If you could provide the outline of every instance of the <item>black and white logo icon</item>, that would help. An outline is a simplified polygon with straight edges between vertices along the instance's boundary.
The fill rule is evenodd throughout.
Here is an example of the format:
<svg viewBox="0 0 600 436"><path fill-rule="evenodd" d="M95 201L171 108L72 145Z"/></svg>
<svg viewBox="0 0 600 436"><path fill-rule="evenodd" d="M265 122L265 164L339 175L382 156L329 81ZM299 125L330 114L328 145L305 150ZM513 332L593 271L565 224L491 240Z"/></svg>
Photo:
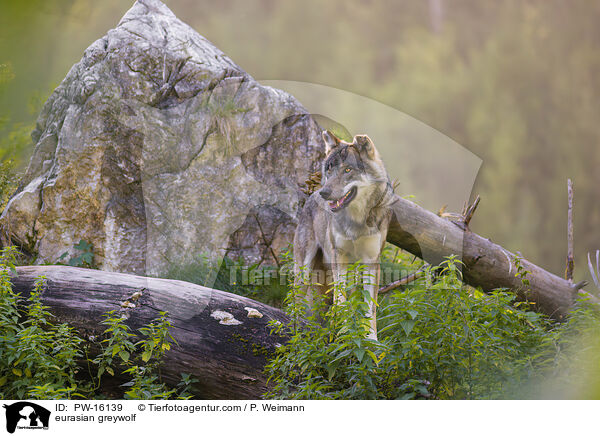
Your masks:
<svg viewBox="0 0 600 436"><path fill-rule="evenodd" d="M14 433L16 429L48 429L50 415L50 411L34 403L25 401L21 401L8 405L2 405L6 410L6 428L9 433Z"/></svg>

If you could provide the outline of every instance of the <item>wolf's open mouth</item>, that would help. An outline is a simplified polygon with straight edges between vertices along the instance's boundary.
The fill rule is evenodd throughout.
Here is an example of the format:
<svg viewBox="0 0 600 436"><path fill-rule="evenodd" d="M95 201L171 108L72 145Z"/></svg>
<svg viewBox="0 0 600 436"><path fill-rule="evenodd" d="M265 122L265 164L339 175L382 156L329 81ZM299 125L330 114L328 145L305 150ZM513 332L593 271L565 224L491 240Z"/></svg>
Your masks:
<svg viewBox="0 0 600 436"><path fill-rule="evenodd" d="M345 195L336 201L328 203L332 211L335 212L340 210L347 206L354 198L356 194L357 190L356 186L353 186Z"/></svg>

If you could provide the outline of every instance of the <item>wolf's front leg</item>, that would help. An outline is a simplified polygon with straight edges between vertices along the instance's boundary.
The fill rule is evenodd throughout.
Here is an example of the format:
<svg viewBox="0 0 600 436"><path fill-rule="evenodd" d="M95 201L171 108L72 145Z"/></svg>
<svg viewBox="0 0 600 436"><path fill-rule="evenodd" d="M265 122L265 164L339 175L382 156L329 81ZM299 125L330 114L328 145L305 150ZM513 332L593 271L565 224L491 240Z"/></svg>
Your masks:
<svg viewBox="0 0 600 436"><path fill-rule="evenodd" d="M365 289L369 292L369 296L367 316L370 321L370 329L368 337L369 339L378 340L377 335L376 313L377 305L377 297L379 285L380 266L379 263L370 263L366 269L363 282Z"/></svg>
<svg viewBox="0 0 600 436"><path fill-rule="evenodd" d="M340 304L346 301L345 293L347 286L347 277L348 271L345 265L340 264L336 264L333 269L334 279L334 283L335 281L333 300L334 304Z"/></svg>
<svg viewBox="0 0 600 436"><path fill-rule="evenodd" d="M305 311L306 316L310 316L314 314L315 304L313 284L312 279L313 272L310 264L306 263L303 265L298 262L295 262L294 267L294 285L295 293L294 298L297 306L303 308L302 311Z"/></svg>

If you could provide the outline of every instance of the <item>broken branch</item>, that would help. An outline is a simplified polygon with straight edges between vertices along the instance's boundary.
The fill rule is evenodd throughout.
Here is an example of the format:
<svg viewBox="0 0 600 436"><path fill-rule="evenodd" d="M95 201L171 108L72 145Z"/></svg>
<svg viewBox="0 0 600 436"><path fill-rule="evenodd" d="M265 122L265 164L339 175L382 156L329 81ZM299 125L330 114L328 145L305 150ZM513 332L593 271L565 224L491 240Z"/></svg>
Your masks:
<svg viewBox="0 0 600 436"><path fill-rule="evenodd" d="M413 282L419 278L424 274L426 268L425 266L411 274L403 278L393 282L383 287L378 290L378 294L383 294L399 287Z"/></svg>
<svg viewBox="0 0 600 436"><path fill-rule="evenodd" d="M566 265L565 275L565 279L572 283L573 277L574 267L574 263L573 220L573 187L572 180L568 178L568 211L567 234L567 244L568 242Z"/></svg>

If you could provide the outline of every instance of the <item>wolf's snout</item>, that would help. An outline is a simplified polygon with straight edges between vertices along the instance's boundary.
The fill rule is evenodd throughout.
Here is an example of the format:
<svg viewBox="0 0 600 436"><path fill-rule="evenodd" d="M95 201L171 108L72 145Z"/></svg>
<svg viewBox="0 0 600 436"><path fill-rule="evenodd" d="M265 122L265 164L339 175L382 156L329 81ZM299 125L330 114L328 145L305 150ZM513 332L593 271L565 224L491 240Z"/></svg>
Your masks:
<svg viewBox="0 0 600 436"><path fill-rule="evenodd" d="M319 193L323 199L327 200L331 199L331 195L332 191L330 189L322 188L319 192Z"/></svg>

